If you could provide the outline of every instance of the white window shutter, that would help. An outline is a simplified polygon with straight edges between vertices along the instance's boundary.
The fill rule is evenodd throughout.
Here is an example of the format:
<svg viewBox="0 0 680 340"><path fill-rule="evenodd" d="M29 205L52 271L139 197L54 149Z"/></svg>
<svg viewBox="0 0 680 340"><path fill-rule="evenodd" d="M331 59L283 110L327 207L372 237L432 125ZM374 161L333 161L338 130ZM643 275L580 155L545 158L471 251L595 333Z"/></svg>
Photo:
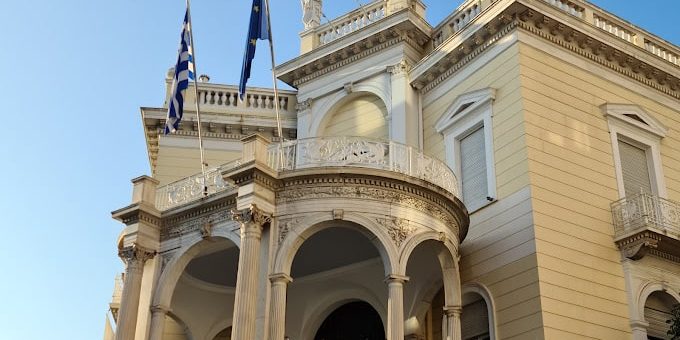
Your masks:
<svg viewBox="0 0 680 340"><path fill-rule="evenodd" d="M625 193L627 197L640 193L641 191L648 194L652 194L652 190L648 164L648 162L645 150L624 141L619 140L618 142Z"/></svg>
<svg viewBox="0 0 680 340"><path fill-rule="evenodd" d="M486 202L488 194L485 147L484 127L482 126L460 140L460 153L461 175L463 200L469 211L474 210L482 206Z"/></svg>

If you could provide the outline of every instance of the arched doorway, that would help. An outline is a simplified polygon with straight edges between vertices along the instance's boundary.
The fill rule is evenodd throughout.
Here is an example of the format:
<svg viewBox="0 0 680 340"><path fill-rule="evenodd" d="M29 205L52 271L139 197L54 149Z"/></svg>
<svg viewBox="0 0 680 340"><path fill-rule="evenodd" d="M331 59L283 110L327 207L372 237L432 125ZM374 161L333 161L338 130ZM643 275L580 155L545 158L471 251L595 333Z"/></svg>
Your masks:
<svg viewBox="0 0 680 340"><path fill-rule="evenodd" d="M314 340L344 340L348 339L367 340L384 340L385 336L384 327L380 316L370 304L362 301L354 301L341 306L331 313L324 321L314 337Z"/></svg>

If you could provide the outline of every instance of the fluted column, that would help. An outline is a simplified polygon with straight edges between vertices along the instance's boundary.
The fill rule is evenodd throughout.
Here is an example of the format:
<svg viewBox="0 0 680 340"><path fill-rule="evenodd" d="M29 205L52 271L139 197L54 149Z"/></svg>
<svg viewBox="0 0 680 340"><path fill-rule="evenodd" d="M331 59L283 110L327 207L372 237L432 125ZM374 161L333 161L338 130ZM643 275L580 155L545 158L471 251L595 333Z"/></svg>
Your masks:
<svg viewBox="0 0 680 340"><path fill-rule="evenodd" d="M131 340L135 338L135 335L140 298L142 278L144 265L147 260L153 258L155 252L136 246L132 246L121 249L119 256L127 263L125 274L124 283L116 329L116 340Z"/></svg>
<svg viewBox="0 0 680 340"><path fill-rule="evenodd" d="M169 310L170 309L164 306L158 305L151 307L151 322L150 329L149 340L162 340L162 336L164 332L165 318Z"/></svg>
<svg viewBox="0 0 680 340"><path fill-rule="evenodd" d="M446 316L446 340L462 340L461 331L461 323L460 318L462 310L461 306L448 306L444 308L444 313Z"/></svg>
<svg viewBox="0 0 680 340"><path fill-rule="evenodd" d="M403 284L408 281L408 277L399 275L392 274L386 278L386 282L388 285L388 292L389 296L388 301L388 317L387 340L404 340L404 322L403 299Z"/></svg>
<svg viewBox="0 0 680 340"><path fill-rule="evenodd" d="M282 273L278 274L274 274L270 276L271 286L271 295L270 318L269 324L270 328L269 336L269 340L284 340L285 334L285 328L287 289L288 284L293 281L289 275Z"/></svg>
<svg viewBox="0 0 680 340"><path fill-rule="evenodd" d="M250 209L233 212L233 218L241 223L241 239L238 268L233 317L232 335L232 339L237 340L246 340L255 339L256 330L257 296L259 265L260 246L262 233L262 228L265 223L270 221L270 216L253 205Z"/></svg>

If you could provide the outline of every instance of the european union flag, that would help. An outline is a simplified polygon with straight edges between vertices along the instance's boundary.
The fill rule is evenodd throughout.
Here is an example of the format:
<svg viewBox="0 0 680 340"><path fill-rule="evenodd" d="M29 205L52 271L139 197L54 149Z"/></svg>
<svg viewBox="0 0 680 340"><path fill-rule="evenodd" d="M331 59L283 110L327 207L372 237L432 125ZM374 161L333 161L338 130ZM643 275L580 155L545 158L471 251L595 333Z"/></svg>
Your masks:
<svg viewBox="0 0 680 340"><path fill-rule="evenodd" d="M242 101L246 88L246 83L250 76L251 64L255 54L257 39L270 40L269 29L269 15L266 8L267 7L262 5L265 0L253 0L250 19L250 23L244 56L239 87L239 95Z"/></svg>

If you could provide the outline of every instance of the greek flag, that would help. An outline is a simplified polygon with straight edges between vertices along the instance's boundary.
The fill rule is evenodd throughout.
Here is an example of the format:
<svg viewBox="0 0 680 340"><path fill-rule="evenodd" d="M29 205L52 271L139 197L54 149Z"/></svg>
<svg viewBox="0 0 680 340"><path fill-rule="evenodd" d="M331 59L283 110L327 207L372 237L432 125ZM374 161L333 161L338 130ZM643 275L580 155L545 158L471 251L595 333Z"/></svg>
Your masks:
<svg viewBox="0 0 680 340"><path fill-rule="evenodd" d="M177 61L175 68L174 76L171 91L171 97L169 101L169 105L165 129L165 134L176 131L183 116L184 94L189 85L189 81L194 79L193 49L190 33L191 28L189 16L189 9L187 8L182 28L180 44Z"/></svg>

